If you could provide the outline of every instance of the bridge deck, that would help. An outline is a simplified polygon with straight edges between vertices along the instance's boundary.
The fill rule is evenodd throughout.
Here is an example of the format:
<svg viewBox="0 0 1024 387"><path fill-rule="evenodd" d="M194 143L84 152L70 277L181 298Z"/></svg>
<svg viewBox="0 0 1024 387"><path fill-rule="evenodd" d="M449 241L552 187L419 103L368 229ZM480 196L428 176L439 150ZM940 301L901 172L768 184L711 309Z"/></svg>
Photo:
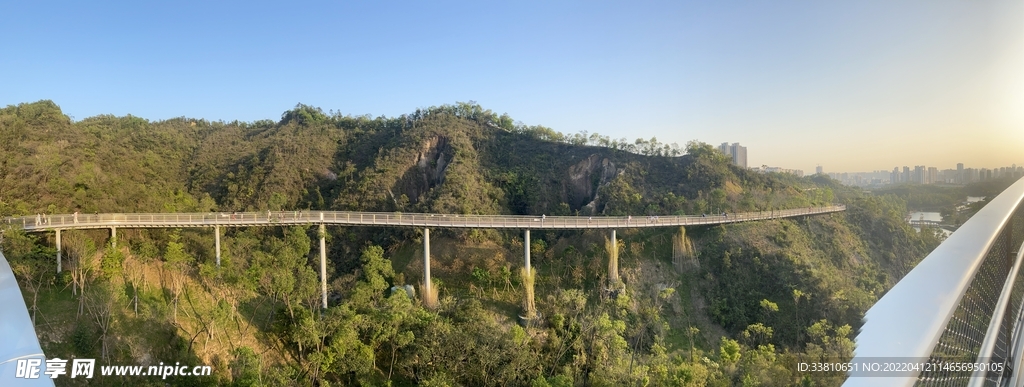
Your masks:
<svg viewBox="0 0 1024 387"><path fill-rule="evenodd" d="M594 216L470 215L443 214L321 211L294 211L215 213L124 213L44 215L2 218L0 225L11 225L32 232L71 229L91 229L117 227L129 228L210 227L218 226L237 227L298 225L318 224L411 227L470 228L537 229L593 229L659 227L721 224L812 215L845 211L844 205L702 216L685 215L679 216Z"/></svg>

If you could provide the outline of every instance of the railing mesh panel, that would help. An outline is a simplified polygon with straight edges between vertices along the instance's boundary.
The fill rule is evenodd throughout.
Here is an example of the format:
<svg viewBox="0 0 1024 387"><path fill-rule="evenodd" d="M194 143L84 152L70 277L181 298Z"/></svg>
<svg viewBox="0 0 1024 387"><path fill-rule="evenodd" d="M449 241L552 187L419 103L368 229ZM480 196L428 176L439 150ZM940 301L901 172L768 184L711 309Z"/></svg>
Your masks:
<svg viewBox="0 0 1024 387"><path fill-rule="evenodd" d="M1024 302L1024 266L1017 273L1010 295L1010 300L1001 322L995 349L993 353L993 361L1012 359L1013 344L1017 339L1014 335L1014 329L1021 316L1022 306ZM1012 236L1011 250L1008 255L1008 259L1015 259L1024 242L1024 207L1017 210L1011 219L1010 229L1006 232ZM1004 374L1003 372L988 372L986 376L985 386L998 386Z"/></svg>
<svg viewBox="0 0 1024 387"><path fill-rule="evenodd" d="M980 360L990 363L1002 363L1009 357L1013 340L1012 331L1024 301L1024 270L1019 271L1014 281L1006 311L1003 316L991 359L977 359L1001 292L1012 266L1015 254L1024 238L1024 208L1016 210L1008 227L1002 230L986 256L936 345L928 361L936 363L974 362ZM940 367L927 370L919 375L916 386L967 386L974 370L964 369L959 370ZM997 386L1002 373L989 372L986 376L985 385Z"/></svg>

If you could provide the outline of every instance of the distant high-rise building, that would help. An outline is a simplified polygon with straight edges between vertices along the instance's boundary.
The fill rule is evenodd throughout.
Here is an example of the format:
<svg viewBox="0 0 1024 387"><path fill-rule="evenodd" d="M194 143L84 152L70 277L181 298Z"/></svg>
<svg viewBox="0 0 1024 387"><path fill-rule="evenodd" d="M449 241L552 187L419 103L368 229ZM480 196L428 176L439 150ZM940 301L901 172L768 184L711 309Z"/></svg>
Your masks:
<svg viewBox="0 0 1024 387"><path fill-rule="evenodd" d="M816 167L816 174L823 174L823 167L819 165L817 166Z"/></svg>
<svg viewBox="0 0 1024 387"><path fill-rule="evenodd" d="M739 145L739 143L734 143L733 146L735 150L736 154L734 157L734 161L739 167L743 168L747 168L748 165L747 160L747 148Z"/></svg>
<svg viewBox="0 0 1024 387"><path fill-rule="evenodd" d="M900 176L899 169L898 167L894 167L891 173L890 178L890 184L894 185L899 183L900 181Z"/></svg>
<svg viewBox="0 0 1024 387"><path fill-rule="evenodd" d="M938 169L935 167L928 167L927 172L927 184L934 184L938 182L939 182L939 178Z"/></svg>
<svg viewBox="0 0 1024 387"><path fill-rule="evenodd" d="M958 163L957 166L957 173L955 179L955 183L959 184L963 184L967 181L966 180L964 176L964 164L962 163Z"/></svg>
<svg viewBox="0 0 1024 387"><path fill-rule="evenodd" d="M731 157L733 164L743 168L747 168L747 148L742 146L738 143L728 144L730 143L725 142L718 147L719 151Z"/></svg>
<svg viewBox="0 0 1024 387"><path fill-rule="evenodd" d="M926 171L924 166L915 166L912 180L914 183L923 184L925 183L925 171Z"/></svg>
<svg viewBox="0 0 1024 387"><path fill-rule="evenodd" d="M903 167L903 172L901 178L901 182L907 183L911 182L911 174L910 169L907 165Z"/></svg>

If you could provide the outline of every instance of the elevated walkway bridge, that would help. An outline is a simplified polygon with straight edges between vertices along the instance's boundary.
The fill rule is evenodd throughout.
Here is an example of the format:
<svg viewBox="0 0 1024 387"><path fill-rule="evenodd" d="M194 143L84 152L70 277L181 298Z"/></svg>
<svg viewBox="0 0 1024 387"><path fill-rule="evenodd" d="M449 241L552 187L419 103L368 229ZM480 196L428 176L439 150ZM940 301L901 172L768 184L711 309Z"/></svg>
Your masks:
<svg viewBox="0 0 1024 387"><path fill-rule="evenodd" d="M599 229L661 227L723 224L832 213L846 210L844 205L833 205L782 210L704 215L654 216L592 216L478 215L407 213L389 212L299 211L180 213L125 213L40 215L2 218L0 226L9 225L31 232L77 229L122 228L154 228L279 226L320 224L350 226L438 227L449 228L540 229Z"/></svg>

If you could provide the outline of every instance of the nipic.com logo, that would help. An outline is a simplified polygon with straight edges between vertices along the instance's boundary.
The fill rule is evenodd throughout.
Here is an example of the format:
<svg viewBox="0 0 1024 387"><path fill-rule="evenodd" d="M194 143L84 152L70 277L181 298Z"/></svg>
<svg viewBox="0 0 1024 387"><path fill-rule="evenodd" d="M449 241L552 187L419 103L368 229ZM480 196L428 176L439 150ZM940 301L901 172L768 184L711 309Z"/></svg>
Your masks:
<svg viewBox="0 0 1024 387"><path fill-rule="evenodd" d="M17 363L15 378L36 379L47 376L53 380L62 375L66 377L75 378L79 377L89 379L94 378L96 359L72 359L69 370L68 365L69 359L54 358L49 360L35 359L19 359ZM210 376L212 371L211 366L184 366L177 362L172 365L160 362L159 365L147 366L100 366L100 376L157 376L165 379L170 376Z"/></svg>
<svg viewBox="0 0 1024 387"><path fill-rule="evenodd" d="M67 368L68 359L53 358L45 361L46 367L43 373L53 379L60 375L68 375L72 378L80 376L87 378L93 378L95 366L95 359L76 359L72 360L71 369L69 375ZM15 377L19 378L36 379L40 377L40 367L43 362L41 359L18 359Z"/></svg>

